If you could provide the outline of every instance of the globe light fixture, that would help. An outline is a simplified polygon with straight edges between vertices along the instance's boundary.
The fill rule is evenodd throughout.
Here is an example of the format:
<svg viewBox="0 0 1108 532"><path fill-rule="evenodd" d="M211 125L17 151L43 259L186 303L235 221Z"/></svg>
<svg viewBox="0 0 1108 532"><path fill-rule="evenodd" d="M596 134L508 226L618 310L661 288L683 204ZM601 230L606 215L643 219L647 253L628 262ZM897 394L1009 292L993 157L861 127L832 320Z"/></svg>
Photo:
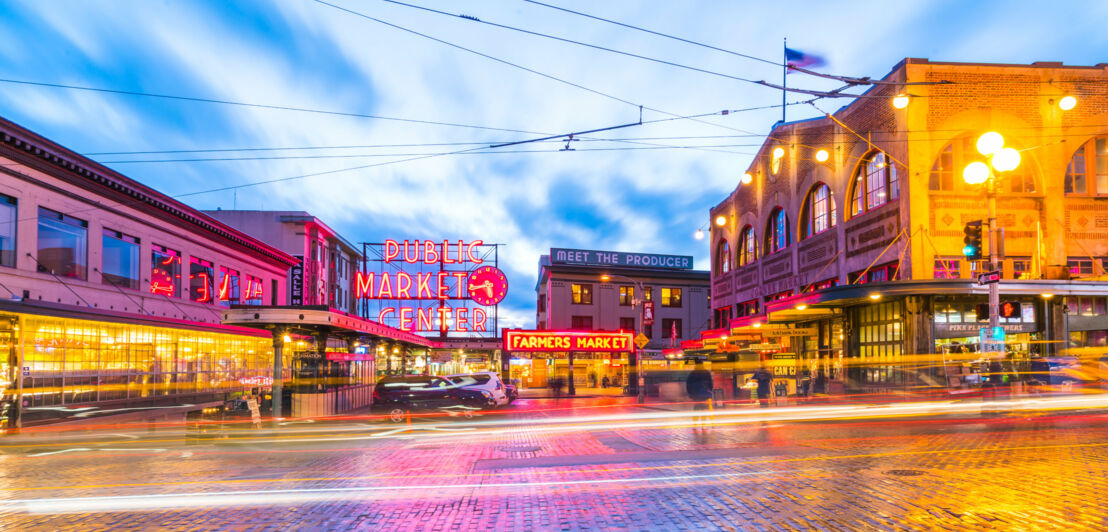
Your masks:
<svg viewBox="0 0 1108 532"><path fill-rule="evenodd" d="M748 173L744 173L742 177L740 178L740 182L745 185L749 185L753 181L753 177L751 173L747 172Z"/></svg>
<svg viewBox="0 0 1108 532"><path fill-rule="evenodd" d="M905 94L901 93L896 96L892 99L892 105L897 109L903 109L907 107L909 103L909 97Z"/></svg>
<svg viewBox="0 0 1108 532"><path fill-rule="evenodd" d="M980 153L987 156L995 153L1004 147L1004 140L1002 135L996 132L986 132L978 140L976 146Z"/></svg>
<svg viewBox="0 0 1108 532"><path fill-rule="evenodd" d="M821 149L816 152L815 157L817 161L822 163L827 161L829 157L827 150Z"/></svg>
<svg viewBox="0 0 1108 532"><path fill-rule="evenodd" d="M989 178L990 170L986 163L979 161L975 161L966 166L963 172L963 179L968 184L975 185L983 183Z"/></svg>
<svg viewBox="0 0 1108 532"><path fill-rule="evenodd" d="M704 234L703 230L698 228L694 234L694 238L697 240L701 240L704 238Z"/></svg>
<svg viewBox="0 0 1108 532"><path fill-rule="evenodd" d="M783 157L785 152L784 153L784 149L780 147L776 147L772 152L772 155L774 159L779 159Z"/></svg>
<svg viewBox="0 0 1108 532"><path fill-rule="evenodd" d="M995 169L1002 172L1013 170L1019 166L1021 159L1019 151L1013 148L1003 148L995 153L992 158L992 164Z"/></svg>
<svg viewBox="0 0 1108 532"><path fill-rule="evenodd" d="M727 221L726 217L722 215L721 215L717 217L715 221L716 225L721 227L725 225Z"/></svg>
<svg viewBox="0 0 1108 532"><path fill-rule="evenodd" d="M1075 97L1071 96L1065 96L1059 100L1058 104L1061 109L1067 111L1073 109L1076 105L1077 101Z"/></svg>

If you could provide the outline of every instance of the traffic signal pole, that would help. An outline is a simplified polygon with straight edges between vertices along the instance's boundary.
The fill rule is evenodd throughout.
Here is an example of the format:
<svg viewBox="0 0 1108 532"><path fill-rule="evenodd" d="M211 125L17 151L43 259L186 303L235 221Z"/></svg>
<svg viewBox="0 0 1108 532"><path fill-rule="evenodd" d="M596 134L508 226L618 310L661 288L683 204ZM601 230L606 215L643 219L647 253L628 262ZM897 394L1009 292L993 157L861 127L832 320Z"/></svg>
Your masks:
<svg viewBox="0 0 1108 532"><path fill-rule="evenodd" d="M998 266L1004 257L1000 257L996 209L996 182L995 174L990 171L990 176L987 183L988 209L988 238L990 271L998 271ZM989 326L994 329L999 326L999 282L989 284L988 302L989 306Z"/></svg>

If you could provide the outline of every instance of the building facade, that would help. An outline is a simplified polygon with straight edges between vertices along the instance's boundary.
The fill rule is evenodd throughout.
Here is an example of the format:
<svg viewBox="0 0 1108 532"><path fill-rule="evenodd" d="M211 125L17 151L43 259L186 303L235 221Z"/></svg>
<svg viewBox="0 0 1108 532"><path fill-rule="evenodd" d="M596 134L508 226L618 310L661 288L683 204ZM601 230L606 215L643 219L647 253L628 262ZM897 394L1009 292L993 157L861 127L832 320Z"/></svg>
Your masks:
<svg viewBox="0 0 1108 532"><path fill-rule="evenodd" d="M3 396L3 425L14 425L17 419L33 424L67 412L95 409L130 409L164 404L197 403L220 396L228 390L248 388L252 379L273 374L273 345L269 333L221 324L221 312L233 305L285 305L286 274L295 260L287 254L246 235L186 205L8 121L0 120L0 298L0 329L7 355L0 359L0 386Z"/></svg>
<svg viewBox="0 0 1108 532"><path fill-rule="evenodd" d="M361 266L362 252L318 218L304 211L264 211L218 210L204 212L209 216L275 247L299 259L300 263L290 268L286 296L290 305L324 306L351 313L355 312L355 298L352 290L355 273Z"/></svg>
<svg viewBox="0 0 1108 532"><path fill-rule="evenodd" d="M779 342L779 354L797 356L799 371L852 390L914 384L959 385L958 368L943 367L944 375L902 371L912 356L977 352L980 330L985 324L977 306L986 302L987 287L977 284L975 276L988 270L988 256L969 261L963 252L966 223L987 219L984 187L963 180L965 166L984 159L975 143L985 131L1000 132L1006 146L1018 149L1022 159L1015 170L997 173L997 217L1002 237L1000 299L1017 312L1001 320L1011 358L1056 354L1069 347L1104 347L1108 333L1108 293L1103 282L1108 254L1108 110L1108 65L1077 67L1053 63L1022 65L943 63L907 58L861 97L826 117L776 125L733 193L710 211L711 227L713 327L759 336L759 327L776 328L778 337L762 333L756 342Z"/></svg>
<svg viewBox="0 0 1108 532"><path fill-rule="evenodd" d="M697 336L710 325L709 271L693 270L693 257L589 250L552 249L550 254L541 256L538 274L536 328L542 330L627 331L644 334L649 340L644 350L644 364L658 363L664 366L661 350ZM628 357L613 361L610 357L598 356L593 358L581 357L578 362L584 366L573 371L581 386L589 386L588 375L606 373L626 380ZM642 321L645 306L653 305L653 324L647 324ZM550 364L550 370L556 370L567 361ZM536 385L541 385L541 379L535 376ZM608 361L607 368L602 367L604 359Z"/></svg>

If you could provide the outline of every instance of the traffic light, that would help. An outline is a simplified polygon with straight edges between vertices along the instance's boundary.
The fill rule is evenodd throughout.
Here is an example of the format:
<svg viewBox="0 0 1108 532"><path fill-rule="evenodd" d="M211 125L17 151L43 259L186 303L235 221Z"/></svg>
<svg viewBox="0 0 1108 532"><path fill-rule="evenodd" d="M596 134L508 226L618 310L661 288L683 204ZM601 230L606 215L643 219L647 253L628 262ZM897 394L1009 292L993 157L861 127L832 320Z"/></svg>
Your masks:
<svg viewBox="0 0 1108 532"><path fill-rule="evenodd" d="M1020 318L1022 315L1021 303L1017 302L1006 301L1001 303L999 307L998 313L1000 317L1009 318Z"/></svg>
<svg viewBox="0 0 1108 532"><path fill-rule="evenodd" d="M964 242L963 255L969 260L980 260L982 257L982 220L977 220L966 223L964 227Z"/></svg>

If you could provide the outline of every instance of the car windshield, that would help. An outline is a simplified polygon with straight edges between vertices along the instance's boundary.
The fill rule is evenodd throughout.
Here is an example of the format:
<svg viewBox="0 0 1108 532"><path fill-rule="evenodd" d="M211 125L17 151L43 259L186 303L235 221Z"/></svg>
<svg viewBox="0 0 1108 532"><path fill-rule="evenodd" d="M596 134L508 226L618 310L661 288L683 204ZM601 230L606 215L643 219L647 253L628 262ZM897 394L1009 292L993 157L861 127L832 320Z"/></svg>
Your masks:
<svg viewBox="0 0 1108 532"><path fill-rule="evenodd" d="M451 376L450 379L457 384L462 385L482 385L487 383L491 380L492 376L487 374L471 374L469 375L459 375Z"/></svg>
<svg viewBox="0 0 1108 532"><path fill-rule="evenodd" d="M412 390L449 387L451 383L445 379L437 377L387 377L380 380L377 385L386 390Z"/></svg>

